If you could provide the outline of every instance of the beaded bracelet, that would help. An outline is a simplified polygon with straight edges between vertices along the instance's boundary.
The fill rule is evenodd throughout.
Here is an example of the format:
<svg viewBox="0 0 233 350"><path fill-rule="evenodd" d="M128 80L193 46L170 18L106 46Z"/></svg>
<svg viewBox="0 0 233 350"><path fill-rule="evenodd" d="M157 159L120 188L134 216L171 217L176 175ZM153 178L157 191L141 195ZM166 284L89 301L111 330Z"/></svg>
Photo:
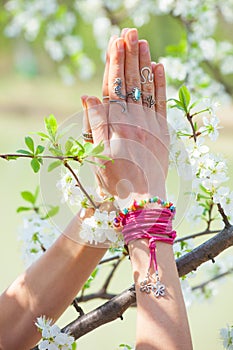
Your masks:
<svg viewBox="0 0 233 350"><path fill-rule="evenodd" d="M121 211L118 214L114 219L114 220L113 224L115 228L120 228L118 227L123 226L123 223L122 223L124 219L128 213L143 209L146 205L153 203L157 203L159 205L163 208L165 208L169 210L173 213L175 214L176 210L176 209L173 203L168 201L165 201L156 196L146 199L143 199L138 201L134 200L132 205L130 207L126 208L125 208Z"/></svg>

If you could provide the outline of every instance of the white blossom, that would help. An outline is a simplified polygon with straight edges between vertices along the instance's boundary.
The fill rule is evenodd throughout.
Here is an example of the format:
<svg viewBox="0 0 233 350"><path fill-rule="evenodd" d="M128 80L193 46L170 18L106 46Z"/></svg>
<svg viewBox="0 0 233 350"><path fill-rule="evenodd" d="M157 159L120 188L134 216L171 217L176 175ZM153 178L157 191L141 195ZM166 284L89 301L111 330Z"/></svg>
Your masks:
<svg viewBox="0 0 233 350"><path fill-rule="evenodd" d="M220 67L222 74L226 75L231 74L233 73L233 55L229 55L225 57L221 60Z"/></svg>
<svg viewBox="0 0 233 350"><path fill-rule="evenodd" d="M72 348L72 344L73 344L75 340L73 337L66 333L62 333L60 328L57 325L53 324L51 319L46 319L46 317L45 316L41 316L37 318L37 322L35 324L38 329L41 333L42 337L42 341L40 343L38 347L41 350L59 350L57 349L66 350L71 350Z"/></svg>
<svg viewBox="0 0 233 350"><path fill-rule="evenodd" d="M218 188L217 188L213 196L213 202L215 203L219 203L221 204L225 197L229 194L230 190L229 187L226 187L222 186Z"/></svg>
<svg viewBox="0 0 233 350"><path fill-rule="evenodd" d="M199 202L195 201L190 207L188 212L186 216L187 220L192 222L193 223L197 224L201 222L203 213L204 212L204 208Z"/></svg>
<svg viewBox="0 0 233 350"><path fill-rule="evenodd" d="M228 217L231 222L233 219L233 191L223 197L222 198L220 201L220 203L224 211L224 212Z"/></svg>
<svg viewBox="0 0 233 350"><path fill-rule="evenodd" d="M219 119L217 118L218 117L214 115L209 118L208 119L205 115L203 118L203 122L204 126L201 127L199 131L204 135L207 133L210 138L212 141L216 141L219 135L219 130L218 132L219 126Z"/></svg>
<svg viewBox="0 0 233 350"><path fill-rule="evenodd" d="M24 218L23 222L23 226L20 233L20 239L22 242L23 259L27 267L33 262L39 258L44 252L46 250L51 246L58 237L60 233L56 227L56 226L51 223L49 219L42 219L40 215L36 213L31 214L33 215L28 215Z"/></svg>
<svg viewBox="0 0 233 350"><path fill-rule="evenodd" d="M187 70L185 62L182 62L182 60L180 58L172 57L167 56L167 57L160 58L160 63L162 63L163 64L165 68L166 74L169 78L173 80L177 80L181 81L185 80L187 73L188 73Z"/></svg>
<svg viewBox="0 0 233 350"><path fill-rule="evenodd" d="M223 345L225 349L229 350L233 350L233 327L228 325L226 326L228 327L220 329L220 336L223 342Z"/></svg>
<svg viewBox="0 0 233 350"><path fill-rule="evenodd" d="M98 209L96 209L94 214L92 217L84 219L82 225L82 229L80 233L80 237L86 242L93 243L98 244L96 243L110 242L114 244L118 242L120 237L116 232L113 223L113 221L116 216L116 212L112 210L109 214L106 210L102 212Z"/></svg>

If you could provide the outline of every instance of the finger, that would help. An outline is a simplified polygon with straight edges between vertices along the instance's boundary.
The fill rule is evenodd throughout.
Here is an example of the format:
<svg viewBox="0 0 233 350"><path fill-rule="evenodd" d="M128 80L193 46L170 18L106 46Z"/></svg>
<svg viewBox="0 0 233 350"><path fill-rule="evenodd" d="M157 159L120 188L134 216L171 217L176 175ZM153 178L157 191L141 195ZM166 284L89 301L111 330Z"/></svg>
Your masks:
<svg viewBox="0 0 233 350"><path fill-rule="evenodd" d="M109 89L109 96L110 100L125 100L125 92L124 69L124 42L123 38L118 38L112 43L111 48L110 58L109 65L109 75L108 79Z"/></svg>
<svg viewBox="0 0 233 350"><path fill-rule="evenodd" d="M155 96L155 100L156 104L155 105L155 110L157 114L160 118L166 118L166 84L164 68L162 64L160 63L158 64L152 63L152 68L154 75L154 82Z"/></svg>
<svg viewBox="0 0 233 350"><path fill-rule="evenodd" d="M154 93L154 81L152 72L150 52L148 42L145 40L140 40L139 43L139 66L141 78L142 101L144 107L154 109L155 98Z"/></svg>
<svg viewBox="0 0 233 350"><path fill-rule="evenodd" d="M121 36L124 40L125 38L126 33L129 31L129 28L123 28L121 32Z"/></svg>
<svg viewBox="0 0 233 350"><path fill-rule="evenodd" d="M101 142L102 141L107 144L108 144L108 127L106 111L104 107L104 106L99 99L93 96L86 98L85 103L86 113L87 119L90 126L93 138L94 143L97 144Z"/></svg>
<svg viewBox="0 0 233 350"><path fill-rule="evenodd" d="M87 95L82 95L81 98L83 109L83 122L82 133L91 134L92 132L90 124L88 117L88 111L86 103L86 101L88 97ZM84 139L84 141L89 142L93 142L93 140L89 139L91 140Z"/></svg>
<svg viewBox="0 0 233 350"><path fill-rule="evenodd" d="M134 28L127 31L125 35L125 81L127 94L128 98L128 102L134 102L132 103L142 104L140 90L141 92L141 86L139 72L139 53L138 36L138 31Z"/></svg>
<svg viewBox="0 0 233 350"><path fill-rule="evenodd" d="M108 103L108 98L104 98L107 96L109 96L109 88L108 84L109 72L109 67L110 57L111 47L113 42L117 37L117 35L115 35L111 37L109 41L107 50L106 55L106 60L104 73L103 77L102 92L104 99L103 97L103 102L106 103Z"/></svg>

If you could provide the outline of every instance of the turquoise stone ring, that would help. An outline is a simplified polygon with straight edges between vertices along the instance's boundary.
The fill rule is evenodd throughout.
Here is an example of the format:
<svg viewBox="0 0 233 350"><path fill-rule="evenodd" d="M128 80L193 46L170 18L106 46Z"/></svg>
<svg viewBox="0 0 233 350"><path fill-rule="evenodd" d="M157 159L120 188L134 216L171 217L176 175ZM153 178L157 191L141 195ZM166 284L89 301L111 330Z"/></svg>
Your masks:
<svg viewBox="0 0 233 350"><path fill-rule="evenodd" d="M132 101L138 102L140 100L141 96L141 92L139 88L135 87L136 88L133 88L131 92L127 94L127 97L130 97L134 100Z"/></svg>

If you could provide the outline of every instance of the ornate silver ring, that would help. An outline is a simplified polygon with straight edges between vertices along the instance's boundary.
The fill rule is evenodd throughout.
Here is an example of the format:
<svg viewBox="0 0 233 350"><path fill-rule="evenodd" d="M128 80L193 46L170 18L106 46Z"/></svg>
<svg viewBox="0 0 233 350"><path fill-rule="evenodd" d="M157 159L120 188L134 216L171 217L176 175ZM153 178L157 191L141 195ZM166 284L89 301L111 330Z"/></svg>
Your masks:
<svg viewBox="0 0 233 350"><path fill-rule="evenodd" d="M121 110L122 113L126 112L126 102L119 100L109 100L109 103L115 103L119 104L122 108L122 112Z"/></svg>
<svg viewBox="0 0 233 350"><path fill-rule="evenodd" d="M153 83L154 79L154 75L149 67L146 66L142 68L140 72L142 78L141 83L142 84L149 83Z"/></svg>
<svg viewBox="0 0 233 350"><path fill-rule="evenodd" d="M145 97L142 97L142 102L147 105L148 108L152 108L155 104L156 103L155 100L152 95L149 95Z"/></svg>
<svg viewBox="0 0 233 350"><path fill-rule="evenodd" d="M127 97L131 97L133 101L138 102L140 100L141 96L141 90L139 88L135 87L134 87L131 92L127 94Z"/></svg>
<svg viewBox="0 0 233 350"><path fill-rule="evenodd" d="M93 137L92 132L86 132L82 131L82 136L85 141L90 141L88 142L93 141Z"/></svg>
<svg viewBox="0 0 233 350"><path fill-rule="evenodd" d="M121 92L122 86L122 82L121 78L116 78L113 84L114 84L114 93L121 99L122 99L126 100L126 96L122 94L122 90Z"/></svg>

